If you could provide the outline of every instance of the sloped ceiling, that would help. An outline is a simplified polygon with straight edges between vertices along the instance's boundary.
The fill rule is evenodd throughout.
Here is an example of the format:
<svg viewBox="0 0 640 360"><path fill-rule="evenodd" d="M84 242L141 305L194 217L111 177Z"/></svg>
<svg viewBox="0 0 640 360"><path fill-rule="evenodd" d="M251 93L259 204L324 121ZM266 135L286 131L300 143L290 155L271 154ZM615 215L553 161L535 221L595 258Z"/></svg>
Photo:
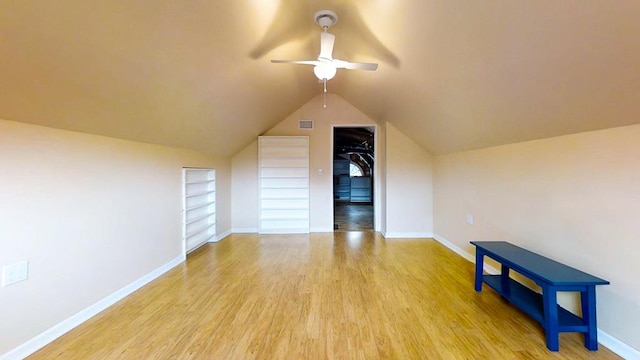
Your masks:
<svg viewBox="0 0 640 360"><path fill-rule="evenodd" d="M431 153L440 154L630 124L640 123L640 0L497 1L414 0L400 1L384 0L338 1L291 0L180 1L68 0L54 1L4 0L0 2L0 118L133 140L196 149L220 156L231 156L322 91L310 67L269 63L270 59L315 59L319 50L319 28L313 21L313 12L327 8L336 11L341 19L330 31L336 35L335 57L353 61L380 63L377 72L341 70L328 84L328 91L339 95L378 122L389 121Z"/></svg>

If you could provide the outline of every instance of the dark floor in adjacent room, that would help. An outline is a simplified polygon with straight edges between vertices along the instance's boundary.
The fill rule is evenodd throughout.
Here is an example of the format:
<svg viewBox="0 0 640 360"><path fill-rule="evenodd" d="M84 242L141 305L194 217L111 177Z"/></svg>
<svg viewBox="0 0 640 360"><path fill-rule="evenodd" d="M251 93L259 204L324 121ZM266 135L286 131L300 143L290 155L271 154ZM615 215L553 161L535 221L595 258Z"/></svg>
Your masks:
<svg viewBox="0 0 640 360"><path fill-rule="evenodd" d="M336 202L334 208L334 231L351 231L372 230L374 229L373 218L373 205L369 204L363 204L344 202L345 203Z"/></svg>

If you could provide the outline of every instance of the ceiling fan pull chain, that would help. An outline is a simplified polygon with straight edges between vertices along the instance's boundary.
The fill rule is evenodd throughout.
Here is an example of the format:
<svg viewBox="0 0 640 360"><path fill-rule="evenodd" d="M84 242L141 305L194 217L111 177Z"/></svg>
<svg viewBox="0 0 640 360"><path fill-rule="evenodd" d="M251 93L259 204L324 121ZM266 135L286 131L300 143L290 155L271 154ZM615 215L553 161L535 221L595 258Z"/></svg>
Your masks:
<svg viewBox="0 0 640 360"><path fill-rule="evenodd" d="M323 91L323 108L326 108L326 99L327 87L326 86L327 82L327 78L323 79L324 88Z"/></svg>

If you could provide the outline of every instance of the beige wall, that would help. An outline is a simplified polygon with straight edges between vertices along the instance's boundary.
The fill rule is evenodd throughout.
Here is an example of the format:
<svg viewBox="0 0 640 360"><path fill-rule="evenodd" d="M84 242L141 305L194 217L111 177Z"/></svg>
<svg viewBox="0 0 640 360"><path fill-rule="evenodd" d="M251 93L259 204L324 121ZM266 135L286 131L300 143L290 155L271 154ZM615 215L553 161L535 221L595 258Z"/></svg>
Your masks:
<svg viewBox="0 0 640 360"><path fill-rule="evenodd" d="M332 131L335 126L376 126L376 175L374 184L375 210L375 222L377 230L394 237L421 237L430 236L433 232L433 167L431 155L389 123L379 125L337 95L328 95L327 108L322 108L322 96L316 97L271 129L264 135L310 136L310 151L311 231L333 231L332 152ZM232 158L233 177L233 231L257 231L258 221L257 142L254 142ZM298 130L298 120L314 120L314 131ZM322 175L318 175L318 169L322 169Z"/></svg>
<svg viewBox="0 0 640 360"><path fill-rule="evenodd" d="M469 240L502 240L509 241L610 281L611 285L598 287L598 326L604 331L635 348L640 349L640 265L638 258L640 247L640 125L631 126L578 134L435 157L434 198L434 232L468 253L473 253ZM474 215L474 225L466 224L466 214Z"/></svg>
<svg viewBox="0 0 640 360"><path fill-rule="evenodd" d="M376 188L381 190L379 193L379 204L376 209L379 220L379 223L376 223L376 230L381 232L384 234L387 230L387 201L386 197L387 191L387 180L386 182L387 172L386 155L387 143L386 128L389 123L385 123L378 126L379 134L385 134L385 136L377 135L376 152L385 152L385 160L378 162L378 171L380 175L376 180L377 186Z"/></svg>
<svg viewBox="0 0 640 360"><path fill-rule="evenodd" d="M431 237L433 232L433 171L432 156L388 122L386 128L386 228L385 237Z"/></svg>
<svg viewBox="0 0 640 360"><path fill-rule="evenodd" d="M29 260L29 280L0 289L0 355L10 350L110 295L180 256L182 252L181 213L181 170L183 166L216 168L217 182L217 226L219 234L230 230L230 160L220 160L195 152L83 134L14 122L0 120L0 266L23 260Z"/></svg>
<svg viewBox="0 0 640 360"><path fill-rule="evenodd" d="M232 162L232 194L233 198L232 205L232 226L233 232L239 233L246 232L252 233L258 231L258 219L259 215L258 202L259 193L258 184L258 166L257 162L258 150L258 143L257 139L233 157Z"/></svg>
<svg viewBox="0 0 640 360"><path fill-rule="evenodd" d="M322 96L316 97L286 118L265 134L269 136L310 136L310 225L311 231L333 231L333 226L332 137L333 126L374 126L376 123L337 95L327 95L327 108L322 107ZM256 143L252 143L232 159L233 175L233 229L258 229L258 194L257 171L258 163ZM384 152L376 147L376 178L380 177L381 164L384 160ZM298 129L298 120L314 120L314 127L312 131ZM381 190L380 185L376 182L374 186L375 205L376 209L380 208L380 198ZM383 128L377 127L377 139L384 137ZM376 224L380 224L380 212L376 211ZM322 174L318 174L318 169L322 169Z"/></svg>

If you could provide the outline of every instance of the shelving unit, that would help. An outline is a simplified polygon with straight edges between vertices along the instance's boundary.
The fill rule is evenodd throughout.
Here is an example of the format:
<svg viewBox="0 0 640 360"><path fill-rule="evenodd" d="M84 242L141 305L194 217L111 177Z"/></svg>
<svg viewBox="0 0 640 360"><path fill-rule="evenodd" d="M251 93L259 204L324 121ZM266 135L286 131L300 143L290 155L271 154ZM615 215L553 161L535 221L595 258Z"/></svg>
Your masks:
<svg viewBox="0 0 640 360"><path fill-rule="evenodd" d="M350 193L350 201L353 203L371 203L372 199L371 177L355 177L351 178Z"/></svg>
<svg viewBox="0 0 640 360"><path fill-rule="evenodd" d="M333 160L333 172L334 184L333 186L334 200L340 202L363 203L372 203L372 182L370 176L360 176L350 177L350 160Z"/></svg>
<svg viewBox="0 0 640 360"><path fill-rule="evenodd" d="M349 171L350 161L348 160L334 160L333 165L334 191L334 200L339 201L350 202L350 191L351 184Z"/></svg>
<svg viewBox="0 0 640 360"><path fill-rule="evenodd" d="M208 242L216 241L216 190L215 169L183 168L183 237L185 244L185 251L188 253Z"/></svg>
<svg viewBox="0 0 640 360"><path fill-rule="evenodd" d="M264 136L259 138L259 184L260 188L259 233L309 233L309 138L305 136Z"/></svg>

